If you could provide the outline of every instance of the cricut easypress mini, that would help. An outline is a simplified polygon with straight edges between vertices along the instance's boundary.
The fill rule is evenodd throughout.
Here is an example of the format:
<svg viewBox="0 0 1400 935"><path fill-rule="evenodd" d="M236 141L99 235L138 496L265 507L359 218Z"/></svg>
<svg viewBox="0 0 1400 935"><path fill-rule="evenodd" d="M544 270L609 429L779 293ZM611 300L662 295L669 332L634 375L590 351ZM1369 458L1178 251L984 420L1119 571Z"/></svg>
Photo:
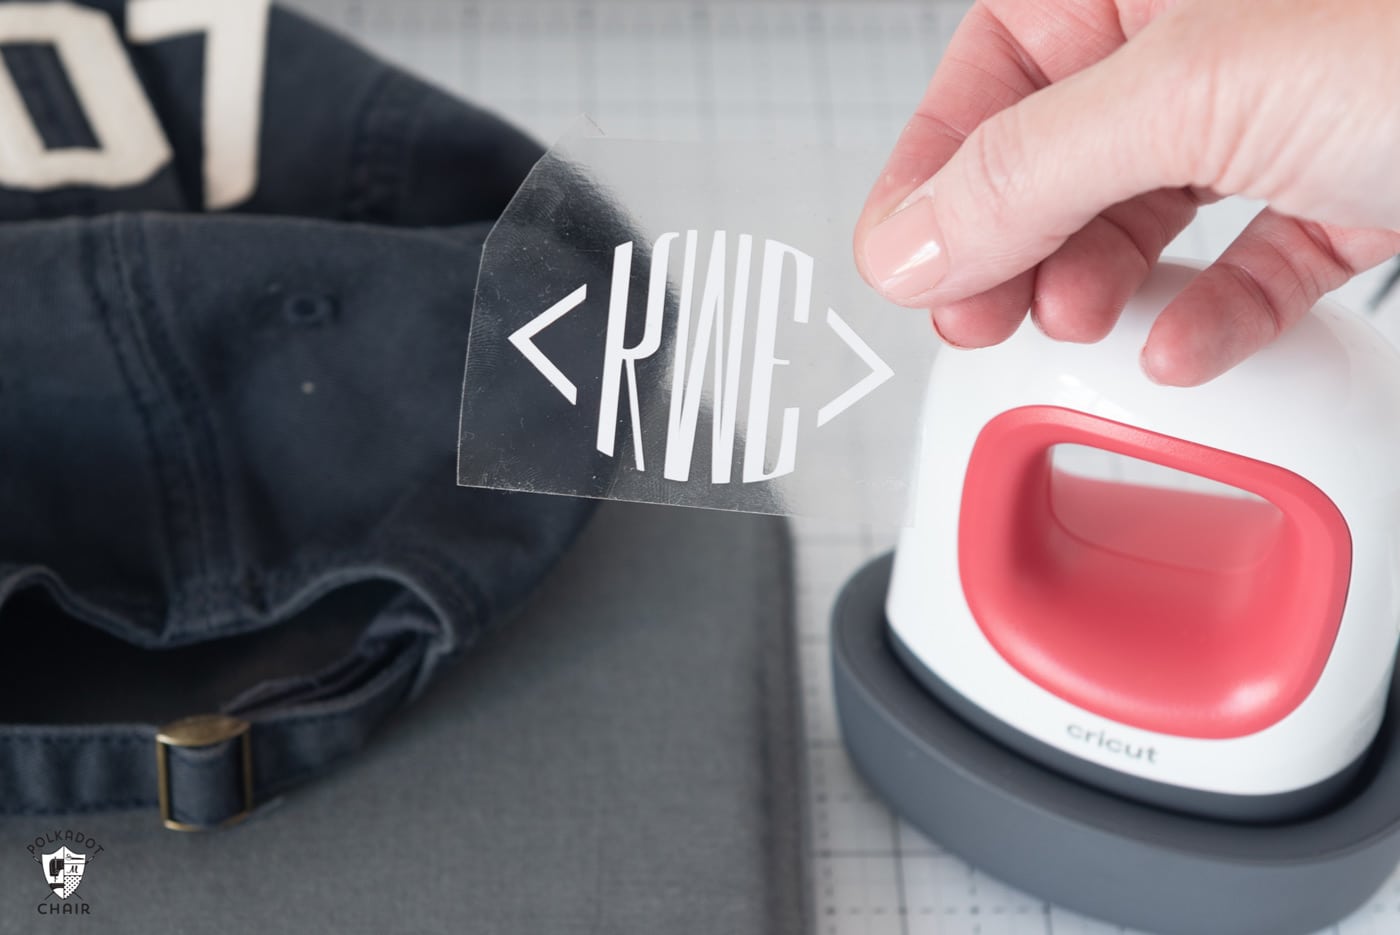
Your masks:
<svg viewBox="0 0 1400 935"><path fill-rule="evenodd" d="M1400 776L1391 685L1400 621L1400 355L1365 321L1325 302L1261 353L1205 386L1188 389L1155 386L1141 372L1137 355L1155 316L1196 270L1163 263L1131 303L1108 339L1093 347L1052 342L1029 324L998 348L940 353L925 402L915 501L894 557L865 568L848 586L837 609L833 639L837 698L847 744L863 773L910 820L977 865L1050 900L1127 925L1170 932L1308 932L1364 902L1400 859Z"/></svg>

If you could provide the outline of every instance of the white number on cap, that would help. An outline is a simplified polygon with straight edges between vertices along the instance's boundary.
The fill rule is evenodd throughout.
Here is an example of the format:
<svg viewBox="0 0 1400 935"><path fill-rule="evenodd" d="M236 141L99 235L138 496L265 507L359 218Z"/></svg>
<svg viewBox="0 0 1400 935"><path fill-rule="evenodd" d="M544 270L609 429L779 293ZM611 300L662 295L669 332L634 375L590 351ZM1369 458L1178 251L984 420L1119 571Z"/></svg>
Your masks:
<svg viewBox="0 0 1400 935"><path fill-rule="evenodd" d="M50 44L55 50L97 142L97 147L46 148L8 69L0 65L0 186L41 191L77 184L116 189L143 183L169 163L173 152L107 14L65 2L0 4L0 45L18 43ZM205 72L202 98L205 208L215 210L231 207L248 198L256 188L268 7L269 0L130 0L127 13L128 37L133 42L152 42L198 32L205 33Z"/></svg>
<svg viewBox="0 0 1400 935"><path fill-rule="evenodd" d="M268 0L130 0L127 11L127 34L132 42L149 42L200 31L206 34L203 98L203 125L205 205L210 211L230 207L248 198L256 188Z"/></svg>
<svg viewBox="0 0 1400 935"><path fill-rule="evenodd" d="M171 149L107 15L64 2L56 3L17 3L0 5L0 44L41 43L53 45L99 145L95 148L46 149L8 69L0 66L0 178L0 184L16 188L43 190L72 185L88 185L116 188L142 183L169 161Z"/></svg>

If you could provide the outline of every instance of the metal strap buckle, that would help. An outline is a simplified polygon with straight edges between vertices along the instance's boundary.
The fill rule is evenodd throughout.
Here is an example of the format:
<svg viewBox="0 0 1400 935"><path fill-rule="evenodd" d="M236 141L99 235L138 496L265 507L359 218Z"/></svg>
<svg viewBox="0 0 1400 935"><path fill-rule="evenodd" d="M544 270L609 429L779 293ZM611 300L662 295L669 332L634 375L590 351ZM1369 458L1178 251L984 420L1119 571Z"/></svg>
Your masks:
<svg viewBox="0 0 1400 935"><path fill-rule="evenodd" d="M169 723L159 728L156 735L156 750L159 808L164 826L172 830L189 831L213 830L234 825L248 817L253 807L253 781L250 724L246 720L223 714L206 714L187 717ZM172 817L169 759L171 747L192 748L206 747L239 739L243 809L214 826L193 825L177 821Z"/></svg>

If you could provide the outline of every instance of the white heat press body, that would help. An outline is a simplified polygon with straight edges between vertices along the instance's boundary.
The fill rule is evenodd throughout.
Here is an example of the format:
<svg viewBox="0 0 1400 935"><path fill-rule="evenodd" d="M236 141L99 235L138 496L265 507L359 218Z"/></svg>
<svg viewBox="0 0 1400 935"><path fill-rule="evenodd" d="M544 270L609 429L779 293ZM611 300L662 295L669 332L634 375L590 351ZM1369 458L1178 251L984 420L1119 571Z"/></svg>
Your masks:
<svg viewBox="0 0 1400 935"><path fill-rule="evenodd" d="M1052 342L1028 323L1002 346L976 351L945 350L936 360L924 412L916 501L897 550L886 610L893 642L905 663L940 698L999 739L1063 772L1134 798L1196 813L1247 820L1275 820L1315 810L1343 787L1377 733L1389 690L1400 619L1400 356L1366 321L1325 303L1261 353L1205 386L1187 389L1156 386L1141 373L1138 353L1157 314L1195 271L1168 263L1159 268L1106 340L1094 347ZM1146 463L1233 488L1244 496L1071 473L1063 467L1067 444L1112 453L1129 477Z"/></svg>
<svg viewBox="0 0 1400 935"><path fill-rule="evenodd" d="M925 403L915 501L895 555L875 559L849 579L832 614L833 686L843 739L857 769L903 818L978 868L1052 902L1135 929L1183 935L1306 935L1361 907L1400 864L1400 684L1392 677L1400 619L1400 357L1367 322L1325 303L1258 354L1214 382L1192 389L1157 387L1141 373L1138 356L1153 319L1195 270L1166 263L1158 268L1106 341L1092 347L1055 343L1028 324L998 348L939 353ZM1119 467L1100 474L1070 471L1063 453L1086 452ZM1169 486L1148 474L1177 471Z"/></svg>

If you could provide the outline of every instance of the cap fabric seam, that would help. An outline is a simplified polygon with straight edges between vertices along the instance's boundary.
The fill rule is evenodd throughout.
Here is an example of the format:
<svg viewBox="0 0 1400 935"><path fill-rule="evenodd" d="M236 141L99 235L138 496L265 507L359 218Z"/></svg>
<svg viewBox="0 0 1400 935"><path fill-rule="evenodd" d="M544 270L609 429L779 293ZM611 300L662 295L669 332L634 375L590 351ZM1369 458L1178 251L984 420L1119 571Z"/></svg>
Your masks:
<svg viewBox="0 0 1400 935"><path fill-rule="evenodd" d="M156 499L161 507L161 525L164 541L162 565L169 582L167 614L180 613L187 599L182 576L185 564L180 548L181 526L186 522L176 494L178 466L171 464L158 442L152 409L155 404L139 386L135 370L141 363L132 359L134 349L128 349L115 320L115 310L99 281L96 239L99 229L95 227L82 232L80 239L86 284L127 393L142 429L144 443L156 483ZM114 288L122 290L123 272L116 240L117 219L113 218L102 224L108 253L107 261ZM164 621L156 621L156 630L164 630Z"/></svg>
<svg viewBox="0 0 1400 935"><path fill-rule="evenodd" d="M194 531L193 548L200 573L194 585L199 595L198 616L178 621L182 630L205 630L221 602L217 599L216 590L241 593L236 583L224 582L222 588L215 586L215 558L220 540L228 542L226 504L222 495L223 481L214 427L207 418L209 408L199 385L181 359L173 336L164 320L165 311L149 281L153 273L142 217L131 217L126 226L130 239L127 283L133 300L133 316L139 321L172 417L171 440L178 446L190 484Z"/></svg>

